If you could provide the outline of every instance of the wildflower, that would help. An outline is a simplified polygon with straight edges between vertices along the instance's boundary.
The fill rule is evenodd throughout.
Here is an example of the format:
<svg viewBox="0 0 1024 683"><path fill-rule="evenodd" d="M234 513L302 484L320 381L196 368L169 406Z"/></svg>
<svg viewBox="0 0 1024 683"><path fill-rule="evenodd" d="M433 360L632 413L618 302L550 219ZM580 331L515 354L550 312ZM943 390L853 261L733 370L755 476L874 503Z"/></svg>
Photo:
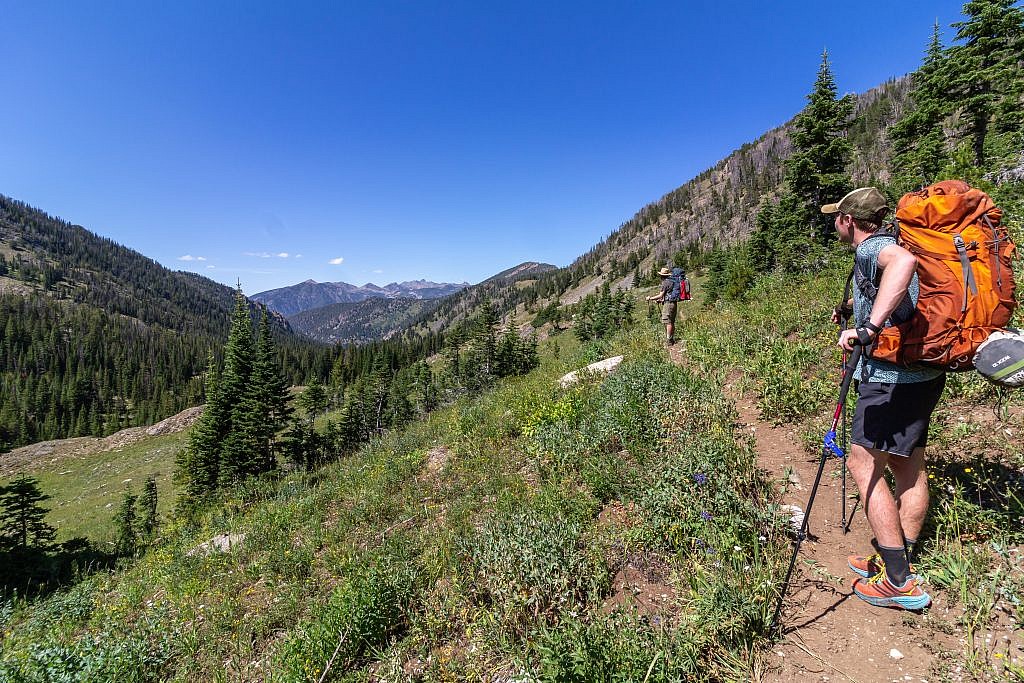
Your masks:
<svg viewBox="0 0 1024 683"><path fill-rule="evenodd" d="M707 483L708 478L705 473L696 473L693 478L698 485L702 485Z"/></svg>
<svg viewBox="0 0 1024 683"><path fill-rule="evenodd" d="M968 467L964 469L965 473L970 473L972 472L972 468Z"/></svg>
<svg viewBox="0 0 1024 683"><path fill-rule="evenodd" d="M713 519L713 515L706 511L701 511L701 518L705 521L710 521Z"/></svg>

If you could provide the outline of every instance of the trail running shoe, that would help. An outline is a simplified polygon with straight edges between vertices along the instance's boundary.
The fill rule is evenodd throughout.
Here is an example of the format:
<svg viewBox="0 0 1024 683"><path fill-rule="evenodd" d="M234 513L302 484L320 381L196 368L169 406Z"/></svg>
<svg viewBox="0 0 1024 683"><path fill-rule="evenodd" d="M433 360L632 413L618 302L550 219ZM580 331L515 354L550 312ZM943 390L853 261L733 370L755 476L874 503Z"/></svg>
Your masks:
<svg viewBox="0 0 1024 683"><path fill-rule="evenodd" d="M880 555L876 553L869 556L864 556L852 555L848 557L848 565L851 570L862 577L867 578L874 577L884 570L885 565Z"/></svg>
<svg viewBox="0 0 1024 683"><path fill-rule="evenodd" d="M920 578L914 575L910 576L902 587L895 586L888 579L884 571L869 579L857 579L853 585L853 591L858 597L875 606L884 607L892 607L910 610L918 610L923 609L931 604L931 598L920 586Z"/></svg>
<svg viewBox="0 0 1024 683"><path fill-rule="evenodd" d="M878 553L867 556L862 556L854 555L848 556L848 565L851 570L862 577L867 578L873 577L884 571L885 567L884 561ZM912 564L909 567L911 577L917 577Z"/></svg>

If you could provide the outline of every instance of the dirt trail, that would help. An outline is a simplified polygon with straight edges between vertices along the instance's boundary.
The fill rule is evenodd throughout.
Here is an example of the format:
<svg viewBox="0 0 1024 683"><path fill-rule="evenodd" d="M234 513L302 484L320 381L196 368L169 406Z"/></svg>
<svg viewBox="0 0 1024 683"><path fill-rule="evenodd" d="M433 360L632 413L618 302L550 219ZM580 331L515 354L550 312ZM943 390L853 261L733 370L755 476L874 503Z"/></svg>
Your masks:
<svg viewBox="0 0 1024 683"><path fill-rule="evenodd" d="M931 629L928 616L869 606L851 594L854 575L847 566L847 555L872 552L872 534L861 509L857 508L847 534L842 531L841 470L840 462L832 458L826 465L811 513L809 537L803 543L783 611L784 637L772 649L766 681L855 681L859 683L887 683L893 681L938 681L933 666L942 652L958 650L962 647L954 638ZM804 451L795 432L785 427L776 427L761 420L754 396L741 394L733 380L726 384L725 394L734 401L739 415L739 431L754 435L760 468L785 489L784 503L804 509L816 474L819 458ZM929 588L934 601L931 613L944 613L946 608L943 594ZM856 489L851 477L847 481L847 516L854 510ZM685 351L679 346L670 349L670 357L682 364Z"/></svg>

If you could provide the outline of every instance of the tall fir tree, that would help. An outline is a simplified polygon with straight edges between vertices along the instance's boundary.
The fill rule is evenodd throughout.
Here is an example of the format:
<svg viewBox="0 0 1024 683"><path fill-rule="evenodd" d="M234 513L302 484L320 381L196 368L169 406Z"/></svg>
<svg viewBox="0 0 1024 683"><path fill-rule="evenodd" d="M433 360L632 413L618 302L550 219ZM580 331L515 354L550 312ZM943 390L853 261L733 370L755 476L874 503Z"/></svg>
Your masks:
<svg viewBox="0 0 1024 683"><path fill-rule="evenodd" d="M32 548L43 550L51 548L57 531L44 520L48 510L42 507L40 503L51 498L40 490L37 479L23 475L0 487L0 550L22 550Z"/></svg>
<svg viewBox="0 0 1024 683"><path fill-rule="evenodd" d="M938 24L936 21L922 66L911 77L911 89L909 95L913 108L890 128L889 134L893 147L893 166L894 188L900 194L935 181L948 161L943 121L951 109L947 93L949 76Z"/></svg>
<svg viewBox="0 0 1024 683"><path fill-rule="evenodd" d="M245 398L252 392L251 381L255 350L251 319L248 305L239 285L229 334L224 350L224 368L220 381L220 393L222 404L230 415L227 432L220 453L219 479L221 484L237 482L249 474L253 457L251 446L258 438L253 429L249 416L254 406ZM244 429L235 428L244 425Z"/></svg>
<svg viewBox="0 0 1024 683"><path fill-rule="evenodd" d="M822 60L812 92L808 96L808 104L796 118L793 135L794 152L785 164L784 182L778 205L772 208L763 207L757 219L757 235L752 243L759 250L769 250L767 254L751 254L749 262L780 267L789 272L804 271L814 267L823 246L833 239L833 229L830 219L820 213L819 206L844 194L851 188L849 178L845 171L851 155L851 146L845 135L854 104L854 99L848 96L840 98L829 64L827 51L822 54Z"/></svg>
<svg viewBox="0 0 1024 683"><path fill-rule="evenodd" d="M122 555L134 554L138 544L138 536L136 506L137 497L128 489L125 493L122 503L115 516L115 523L117 531L116 552Z"/></svg>
<svg viewBox="0 0 1024 683"><path fill-rule="evenodd" d="M277 352L273 341L267 310L263 309L257 337L251 384L252 390L252 398L259 421L257 433L260 451L264 454L265 470L273 466L275 436L284 427L292 411L289 402L288 385L276 366Z"/></svg>
<svg viewBox="0 0 1024 683"><path fill-rule="evenodd" d="M1024 126L1021 97L1024 86L1021 75L1024 70L1024 12L1016 0L971 0L962 7L966 20L952 25L957 29L956 44L948 51L950 82L948 94L968 120L968 137L976 166L985 166L990 145L990 126L997 120L997 132L1018 134Z"/></svg>
<svg viewBox="0 0 1024 683"><path fill-rule="evenodd" d="M151 476L147 478L141 495L139 499L140 517L139 529L143 537L146 541L150 541L156 534L159 525L158 510L158 491L155 478Z"/></svg>
<svg viewBox="0 0 1024 683"><path fill-rule="evenodd" d="M229 412L224 404L220 388L220 377L212 352L209 356L206 377L206 403L202 414L196 422L189 436L189 440L178 461L176 478L183 483L182 492L177 504L181 508L190 507L215 490L220 478L220 448L229 431Z"/></svg>

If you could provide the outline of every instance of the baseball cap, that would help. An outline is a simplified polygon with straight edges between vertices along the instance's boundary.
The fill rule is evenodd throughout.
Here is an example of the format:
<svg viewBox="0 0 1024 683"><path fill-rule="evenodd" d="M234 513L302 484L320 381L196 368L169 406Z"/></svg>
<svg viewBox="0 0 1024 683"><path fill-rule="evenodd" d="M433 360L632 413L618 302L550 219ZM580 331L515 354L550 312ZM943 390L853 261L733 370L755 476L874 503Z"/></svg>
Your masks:
<svg viewBox="0 0 1024 683"><path fill-rule="evenodd" d="M889 210L886 199L876 187L862 187L850 192L837 202L821 206L821 212L825 214L845 213L861 220L875 220Z"/></svg>

